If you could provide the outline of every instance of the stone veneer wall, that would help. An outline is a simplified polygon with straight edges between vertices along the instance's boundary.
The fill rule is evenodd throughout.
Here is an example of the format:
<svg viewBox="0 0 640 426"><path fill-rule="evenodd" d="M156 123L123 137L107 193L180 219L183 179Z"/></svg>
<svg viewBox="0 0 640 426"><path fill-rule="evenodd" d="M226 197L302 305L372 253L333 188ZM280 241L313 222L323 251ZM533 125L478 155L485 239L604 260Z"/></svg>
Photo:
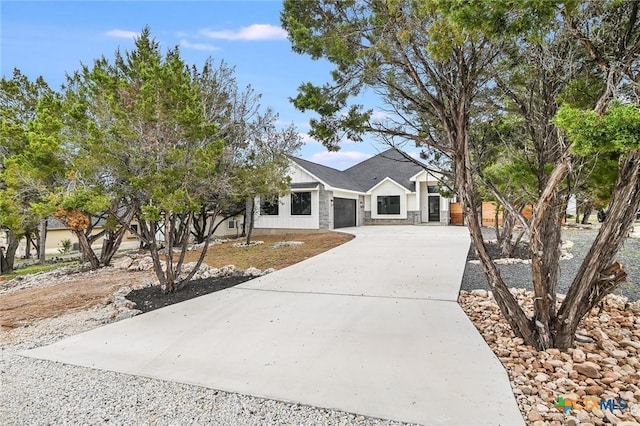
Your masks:
<svg viewBox="0 0 640 426"><path fill-rule="evenodd" d="M334 213L333 205L331 201L333 200L333 192L325 190L324 185L320 184L319 187L319 229L333 229L334 221L333 215Z"/></svg>
<svg viewBox="0 0 640 426"><path fill-rule="evenodd" d="M407 211L407 219L390 219L386 218L382 219L371 219L371 211L365 211L364 224L372 225L373 224L404 224L417 225L421 223L421 211Z"/></svg>
<svg viewBox="0 0 640 426"><path fill-rule="evenodd" d="M366 212L364 208L365 202L365 198L363 195L359 195L357 203L359 204L355 207L357 208L357 213L356 224L357 226L361 226L365 225L366 217L367 212L369 214L369 220L371 212L370 211Z"/></svg>

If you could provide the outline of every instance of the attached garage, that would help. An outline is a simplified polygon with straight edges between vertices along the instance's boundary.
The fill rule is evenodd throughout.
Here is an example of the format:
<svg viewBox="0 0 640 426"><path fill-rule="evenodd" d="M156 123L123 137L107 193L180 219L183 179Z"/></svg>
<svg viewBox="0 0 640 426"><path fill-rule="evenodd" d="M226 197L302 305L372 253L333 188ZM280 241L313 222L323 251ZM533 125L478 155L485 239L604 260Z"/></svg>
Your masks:
<svg viewBox="0 0 640 426"><path fill-rule="evenodd" d="M357 200L353 199L340 198L334 197L333 201L334 215L334 228L352 227L356 226L356 208Z"/></svg>

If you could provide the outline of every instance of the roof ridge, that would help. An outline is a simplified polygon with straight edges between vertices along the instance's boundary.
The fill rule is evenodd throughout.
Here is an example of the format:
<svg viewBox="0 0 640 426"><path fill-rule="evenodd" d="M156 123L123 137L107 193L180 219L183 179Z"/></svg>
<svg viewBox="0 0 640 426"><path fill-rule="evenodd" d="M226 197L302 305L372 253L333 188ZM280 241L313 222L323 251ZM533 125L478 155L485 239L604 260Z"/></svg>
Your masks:
<svg viewBox="0 0 640 426"><path fill-rule="evenodd" d="M308 160L290 155L289 157L294 161L299 160L303 162L310 163L316 166L318 166L342 173L344 173L344 171L328 166L318 163Z"/></svg>

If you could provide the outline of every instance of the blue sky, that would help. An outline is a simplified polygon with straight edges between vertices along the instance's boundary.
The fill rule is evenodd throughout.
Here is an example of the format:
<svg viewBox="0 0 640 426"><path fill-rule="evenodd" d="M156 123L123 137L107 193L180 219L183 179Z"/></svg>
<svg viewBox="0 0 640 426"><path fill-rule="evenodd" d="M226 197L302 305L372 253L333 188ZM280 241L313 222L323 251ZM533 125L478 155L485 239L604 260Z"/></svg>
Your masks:
<svg viewBox="0 0 640 426"><path fill-rule="evenodd" d="M305 140L305 145L298 155L306 159L340 169L347 167L386 149L386 145L368 140L362 143L345 142L340 152L329 154L323 146L308 136L310 113L302 114L291 105L287 98L295 96L298 87L302 82L311 81L318 84L328 81L331 64L294 53L279 20L282 3L278 1L232 1L33 1L0 1L0 63L3 77L9 77L16 67L32 79L41 74L52 87L57 88L65 81L65 73L77 70L82 62L88 64L101 56L111 57L117 48L129 51L133 46L133 38L146 24L164 49L179 45L182 56L187 63L201 66L207 57L212 57L217 62L223 60L236 68L236 77L241 87L250 84L262 97L262 107L270 106L279 113L281 124L294 123Z"/></svg>

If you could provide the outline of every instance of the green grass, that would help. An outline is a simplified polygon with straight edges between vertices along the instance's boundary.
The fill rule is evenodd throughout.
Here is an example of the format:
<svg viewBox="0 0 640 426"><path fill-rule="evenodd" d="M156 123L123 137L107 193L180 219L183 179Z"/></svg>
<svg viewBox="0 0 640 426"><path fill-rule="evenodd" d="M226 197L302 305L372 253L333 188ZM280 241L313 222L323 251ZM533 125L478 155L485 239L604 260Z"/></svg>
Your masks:
<svg viewBox="0 0 640 426"><path fill-rule="evenodd" d="M70 265L77 264L77 261L70 261L66 262L62 262L53 264L33 265L18 269L14 270L14 272L10 274L2 274L0 275L6 279L12 279L19 276L23 276L27 275L41 272L45 272L57 269Z"/></svg>

